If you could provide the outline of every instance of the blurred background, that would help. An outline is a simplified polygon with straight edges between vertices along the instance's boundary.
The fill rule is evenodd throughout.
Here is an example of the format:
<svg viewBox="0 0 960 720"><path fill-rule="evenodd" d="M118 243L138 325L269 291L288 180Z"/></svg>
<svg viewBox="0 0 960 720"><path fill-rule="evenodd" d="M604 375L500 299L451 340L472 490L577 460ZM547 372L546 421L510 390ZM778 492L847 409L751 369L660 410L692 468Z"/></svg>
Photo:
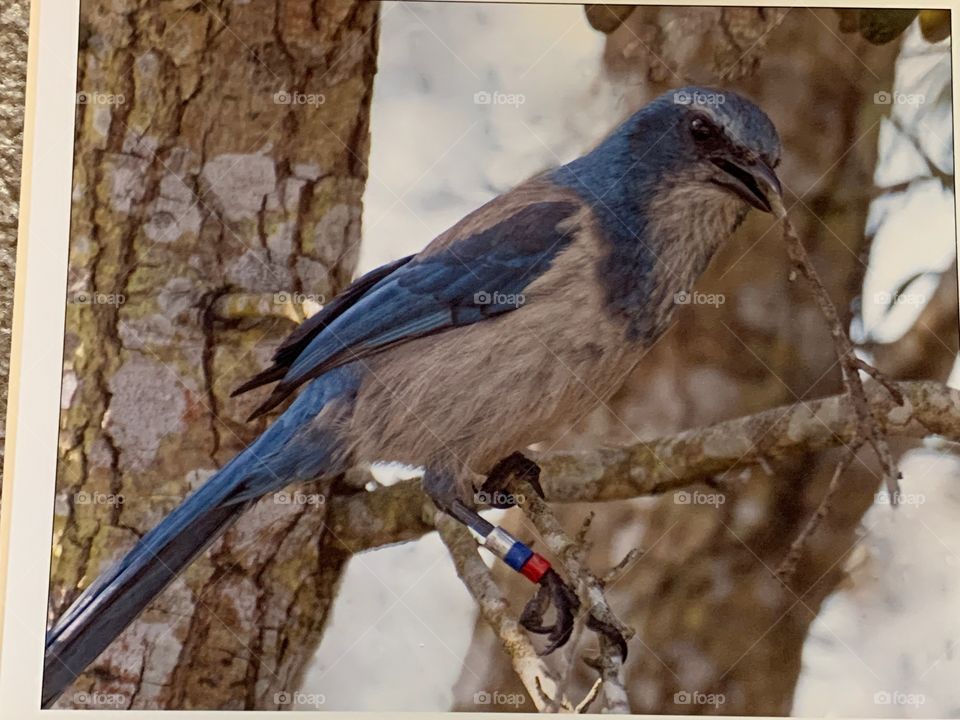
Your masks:
<svg viewBox="0 0 960 720"><path fill-rule="evenodd" d="M50 612L53 618L92 577L263 427L242 422L256 398L229 399L229 390L263 367L281 337L358 273L417 250L471 210L531 175L580 155L650 98L688 83L741 91L765 109L782 134L785 205L863 356L895 379L957 379L958 318L949 15L946 11L335 1L312 13L295 3L225 3L220 7L146 7L124 14L105 0L84 0L61 455ZM607 590L612 607L637 633L626 668L631 709L638 713L896 717L959 717L960 584L960 469L954 444L931 437L922 443L892 442L903 471L901 507L892 511L870 451L853 464L788 588L772 574L823 495L840 453L819 453L729 474L691 492L557 510L572 533L592 509L590 563L602 574L634 547L642 552ZM76 687L113 691L130 707L519 711L534 708L435 535L352 555L325 523L343 490L320 483L308 504L267 498L123 635ZM613 401L537 448L561 450L632 443L841 391L828 329L804 284L792 282L779 226L753 212L696 288L720 301L688 304ZM596 675L579 658L597 644L588 631L551 659L574 698L585 695ZM531 593L528 583L490 563L517 612ZM532 537L519 512L490 513L523 540ZM377 467L380 485L416 471ZM90 706L68 693L62 706Z"/></svg>
<svg viewBox="0 0 960 720"><path fill-rule="evenodd" d="M383 5L379 72L374 84L370 172L364 202L361 272L414 251L475 207L534 173L576 157L647 99L688 79L722 85L724 71L771 115L785 139L784 180L793 216L805 225L809 245L835 244L839 267L820 270L852 284L862 272L862 290L846 297L858 342L894 343L913 327L940 285L956 281L950 54L949 41L930 43L915 20L882 51L843 31L839 12L792 9L774 25L759 20L742 57L718 55L713 36L719 10L639 8L608 36L592 28L581 6L398 3ZM956 716L960 712L955 645L960 637L960 553L958 463L950 451L919 447L903 457L904 493L916 494L917 504L868 508L856 529L829 551L840 572L803 642L802 663L790 713L802 716ZM349 564L329 628L303 686L326 695L329 709L489 709L473 700L494 699L524 690L502 680L512 672L482 621L474 627L477 608L449 567L441 541L433 537L354 558ZM636 372L644 392L624 391L614 411L643 439L737 414L726 407L759 408L741 395L741 383L778 384L774 374L802 357L811 340L798 330L823 323L808 311L802 288L780 298L785 263L778 230L767 233L763 217L717 259L704 287L722 287L731 308L695 307L691 313L703 315L670 334L674 347ZM598 562L612 564L629 548L651 545L666 527L649 523L663 501L637 501L631 509L597 506ZM691 693L710 686L710 653L679 631L686 623L673 617L656 634L677 633L664 647L680 679L649 658L645 663ZM658 602L656 590L643 589L640 566L618 584L614 607L634 621L656 611L641 606ZM602 408L560 446L584 446L630 435ZM663 691L637 669L632 690L639 712L663 711ZM751 365L758 376L734 382L695 347L709 344L730 363ZM944 365L956 352L956 285L944 298L951 321L943 338ZM820 395L806 386L821 366L788 369L800 398ZM776 507L744 498L737 513L761 512L776 529ZM780 673L775 645L749 672ZM739 585L735 565L710 577L717 585ZM358 614L380 620L359 638L351 618ZM722 615L697 621L697 636L725 623ZM684 516L717 509L681 508L670 521L709 523ZM781 630L752 634L750 642L775 644ZM864 164L845 176L839 171L848 152ZM619 19L598 5L595 14L612 25ZM742 343L720 323L745 329ZM650 381L653 368L673 377ZM744 78L739 65L759 65ZM705 612L688 597L689 613ZM667 557L672 533L662 540Z"/></svg>

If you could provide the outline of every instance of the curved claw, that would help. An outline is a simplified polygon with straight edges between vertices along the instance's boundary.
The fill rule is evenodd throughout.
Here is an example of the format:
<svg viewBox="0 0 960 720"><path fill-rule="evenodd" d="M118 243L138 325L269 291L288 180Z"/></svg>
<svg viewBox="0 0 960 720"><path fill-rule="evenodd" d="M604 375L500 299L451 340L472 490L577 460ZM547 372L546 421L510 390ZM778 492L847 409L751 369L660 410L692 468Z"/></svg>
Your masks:
<svg viewBox="0 0 960 720"><path fill-rule="evenodd" d="M536 594L526 605L520 617L520 624L530 632L548 635L548 645L538 654L548 655L566 643L572 634L576 613L580 607L580 602L573 590L565 584L558 574L551 567L540 580L540 586ZM556 616L553 625L543 625L543 617L552 603Z"/></svg>
<svg viewBox="0 0 960 720"><path fill-rule="evenodd" d="M520 625L529 631L538 634L548 634L552 631L554 626L546 626L542 624L544 614L547 612L550 604L550 589L544 584L539 585L536 594L528 602L525 606L520 616L519 621Z"/></svg>
<svg viewBox="0 0 960 720"><path fill-rule="evenodd" d="M627 642L623 634L618 628L613 625L601 620L590 614L586 623L588 628L602 635L617 646L620 652L622 661L626 661L628 653L628 649Z"/></svg>

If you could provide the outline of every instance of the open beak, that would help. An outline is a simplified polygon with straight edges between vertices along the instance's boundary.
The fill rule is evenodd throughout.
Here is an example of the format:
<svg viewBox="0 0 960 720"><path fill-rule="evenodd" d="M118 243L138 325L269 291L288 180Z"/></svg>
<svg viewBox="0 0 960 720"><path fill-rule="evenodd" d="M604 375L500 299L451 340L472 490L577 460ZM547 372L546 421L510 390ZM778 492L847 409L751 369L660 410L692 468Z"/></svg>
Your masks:
<svg viewBox="0 0 960 720"><path fill-rule="evenodd" d="M765 212L772 212L772 196L783 196L780 182L773 170L766 163L759 159L749 162L735 162L726 158L719 157L710 159L722 172L714 181L735 193L755 208Z"/></svg>

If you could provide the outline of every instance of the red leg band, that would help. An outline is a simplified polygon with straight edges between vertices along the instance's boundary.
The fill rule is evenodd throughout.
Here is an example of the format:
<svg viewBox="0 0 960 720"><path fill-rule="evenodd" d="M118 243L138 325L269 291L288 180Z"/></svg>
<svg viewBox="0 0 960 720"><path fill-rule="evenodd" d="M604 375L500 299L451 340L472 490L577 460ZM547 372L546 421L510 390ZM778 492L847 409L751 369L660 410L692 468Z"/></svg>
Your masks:
<svg viewBox="0 0 960 720"><path fill-rule="evenodd" d="M520 570L522 574L534 583L538 583L546 572L551 568L550 563L542 556L534 552L533 554Z"/></svg>

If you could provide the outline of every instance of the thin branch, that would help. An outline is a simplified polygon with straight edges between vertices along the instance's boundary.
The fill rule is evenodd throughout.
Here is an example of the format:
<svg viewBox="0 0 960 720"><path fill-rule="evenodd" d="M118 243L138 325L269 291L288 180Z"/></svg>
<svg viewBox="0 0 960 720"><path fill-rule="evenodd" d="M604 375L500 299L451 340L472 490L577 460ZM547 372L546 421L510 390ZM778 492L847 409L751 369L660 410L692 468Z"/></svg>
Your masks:
<svg viewBox="0 0 960 720"><path fill-rule="evenodd" d="M526 499L520 506L525 514L532 522L562 572L574 585L589 615L588 626L598 634L600 645L600 658L591 664L600 671L603 684L604 712L629 713L623 674L624 648L620 645L634 635L634 630L621 622L613 612L605 596L602 582L586 566L584 535L589 522L580 530L576 541L567 534L547 503L539 497L528 481L515 483L515 488Z"/></svg>
<svg viewBox="0 0 960 720"><path fill-rule="evenodd" d="M789 585L795 573L800 560L804 553L809 540L829 511L831 500L839 488L841 476L853 461L859 448L850 446L835 469L827 489L816 510L797 537L793 541L787 554L774 573L777 578L786 585Z"/></svg>
<svg viewBox="0 0 960 720"><path fill-rule="evenodd" d="M599 677L596 681L582 701L576 706L575 711L580 714L586 713L592 703L599 695L603 682L603 678Z"/></svg>
<svg viewBox="0 0 960 720"><path fill-rule="evenodd" d="M829 326L836 354L841 366L844 387L857 416L856 434L851 445L859 446L863 442L869 443L879 457L888 491L892 498L899 496L899 480L900 476L887 441L871 408L860 375L862 369L876 379L881 377L879 371L869 366L856 355L853 344L844 325L803 244L787 217L787 212L780 200L776 197L773 211L783 220L783 233L789 256L795 267L808 283L820 309ZM881 385L889 390L898 405L903 403L903 397L889 381L882 380Z"/></svg>
<svg viewBox="0 0 960 720"><path fill-rule="evenodd" d="M603 684L604 704L602 712L612 714L631 714L626 687L626 683L622 657L611 639L604 635L600 635L600 655L598 659L598 667Z"/></svg>
<svg viewBox="0 0 960 720"><path fill-rule="evenodd" d="M835 352L841 367L844 387L857 419L853 440L847 444L847 452L837 466L825 494L814 513L792 543L787 555L774 573L783 583L789 584L810 539L830 510L830 503L840 484L840 478L864 444L869 444L878 455L891 503L895 504L899 495L899 482L901 475L894 460L887 438L869 401L860 373L864 372L885 390L899 407L905 405L905 397L898 387L878 370L857 356L852 341L801 240L794 229L781 200L775 197L773 210L783 222L783 234L789 256L795 267L807 281L822 313L829 325Z"/></svg>
<svg viewBox="0 0 960 720"><path fill-rule="evenodd" d="M858 417L843 394L778 408L622 448L602 448L576 453L529 454L542 468L541 482L549 502L589 502L618 500L665 493L763 463L852 444L857 438ZM431 505L421 489L417 478L368 492L333 496L327 525L352 552L415 539L433 530L433 514L422 510ZM905 401L900 407L882 387L869 381L864 388L880 429L889 436L921 439L935 434L960 443L960 392L933 380L895 383Z"/></svg>
<svg viewBox="0 0 960 720"><path fill-rule="evenodd" d="M439 534L451 554L458 574L477 603L482 616L492 628L511 659L512 666L539 711L573 710L574 706L559 691L557 679L537 654L527 635L511 614L508 603L493 580L489 570L478 553L478 546L468 531L456 521L442 513L436 512L436 523Z"/></svg>
<svg viewBox="0 0 960 720"><path fill-rule="evenodd" d="M619 562L604 575L601 581L605 587L616 582L625 574L626 570L631 567L638 557L645 552L637 548L631 548Z"/></svg>

